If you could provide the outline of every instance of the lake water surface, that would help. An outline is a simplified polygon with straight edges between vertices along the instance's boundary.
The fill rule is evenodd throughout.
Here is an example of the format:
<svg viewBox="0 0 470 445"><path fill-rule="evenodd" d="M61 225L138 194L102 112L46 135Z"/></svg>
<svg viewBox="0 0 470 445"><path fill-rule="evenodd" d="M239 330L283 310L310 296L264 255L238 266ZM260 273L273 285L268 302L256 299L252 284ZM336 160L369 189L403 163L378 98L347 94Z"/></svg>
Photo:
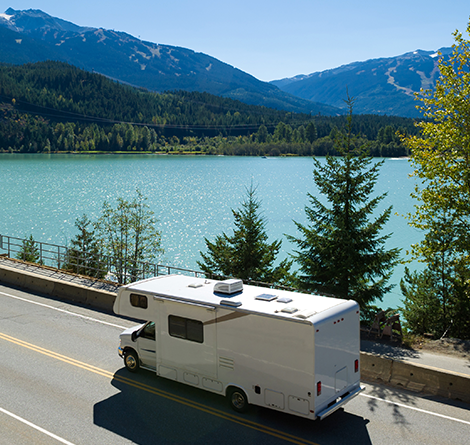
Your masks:
<svg viewBox="0 0 470 445"><path fill-rule="evenodd" d="M232 208L238 209L252 180L257 189L259 198L262 202L262 211L267 221L268 240L283 239L280 259L287 257L294 247L285 238L284 234L297 235L294 221L306 223L305 208L308 203L307 193L317 194L312 178L313 162L311 158L263 158L253 157L134 155L34 155L0 154L0 210L0 234L25 238L32 234L37 241L66 245L76 235L75 220L85 212L93 222L100 215L103 202L107 199L112 205L117 197L131 198L138 187L147 198L147 202L159 220L158 228L161 232L165 252L159 263L198 270L196 261L200 259L200 250L205 251L204 236L213 241L215 236L224 232L231 235L233 226ZM412 211L415 202L409 197L414 188L414 180L408 177L412 169L407 159L385 159L376 188L376 193L389 193L381 203L380 211L393 204L393 213L383 233L394 232L386 247L402 247L402 258L411 245L421 239L421 233L409 227L402 215ZM400 303L401 294L397 285L384 300L383 306L397 307ZM398 266L391 282L398 284L405 266Z"/></svg>

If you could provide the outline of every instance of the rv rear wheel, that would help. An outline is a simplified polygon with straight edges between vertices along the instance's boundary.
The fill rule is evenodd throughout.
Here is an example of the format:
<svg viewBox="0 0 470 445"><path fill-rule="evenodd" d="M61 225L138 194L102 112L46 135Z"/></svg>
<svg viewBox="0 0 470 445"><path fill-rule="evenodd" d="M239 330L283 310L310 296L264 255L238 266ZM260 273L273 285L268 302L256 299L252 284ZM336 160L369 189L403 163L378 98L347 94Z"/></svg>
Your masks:
<svg viewBox="0 0 470 445"><path fill-rule="evenodd" d="M229 391L228 396L229 403L233 410L240 413L246 412L249 406L248 402L247 397L243 390L236 388L234 388Z"/></svg>
<svg viewBox="0 0 470 445"><path fill-rule="evenodd" d="M130 371L131 372L137 372L139 369L139 361L137 353L135 351L131 350L126 353L124 357L124 362L126 369Z"/></svg>

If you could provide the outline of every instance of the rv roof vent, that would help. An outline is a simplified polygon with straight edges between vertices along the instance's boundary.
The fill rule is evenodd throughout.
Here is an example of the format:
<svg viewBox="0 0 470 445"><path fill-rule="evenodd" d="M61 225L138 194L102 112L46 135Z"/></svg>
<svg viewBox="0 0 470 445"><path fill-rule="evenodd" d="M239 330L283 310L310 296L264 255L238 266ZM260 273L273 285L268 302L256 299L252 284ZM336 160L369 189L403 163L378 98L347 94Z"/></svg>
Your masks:
<svg viewBox="0 0 470 445"><path fill-rule="evenodd" d="M231 295L243 291L243 281L239 279L229 279L224 281L218 282L214 285L214 293L219 293Z"/></svg>
<svg viewBox="0 0 470 445"><path fill-rule="evenodd" d="M316 311L312 310L304 310L306 311L299 312L299 313L294 316L301 319L307 319L316 314Z"/></svg>
<svg viewBox="0 0 470 445"><path fill-rule="evenodd" d="M191 283L187 286L190 288L198 288L203 286L203 284L201 283Z"/></svg>
<svg viewBox="0 0 470 445"><path fill-rule="evenodd" d="M282 303L288 303L292 302L292 299L288 297L282 297L278 299L277 298L277 302Z"/></svg>
<svg viewBox="0 0 470 445"><path fill-rule="evenodd" d="M240 302L229 300L221 300L220 303L222 305L233 307L238 307L242 305L242 303Z"/></svg>
<svg viewBox="0 0 470 445"><path fill-rule="evenodd" d="M277 297L276 295L268 294L262 294L255 297L255 300L268 301L272 301L277 299Z"/></svg>
<svg viewBox="0 0 470 445"><path fill-rule="evenodd" d="M294 307L290 306L291 307L286 307L282 309L281 310L280 312L291 314L292 314L298 311L298 309Z"/></svg>

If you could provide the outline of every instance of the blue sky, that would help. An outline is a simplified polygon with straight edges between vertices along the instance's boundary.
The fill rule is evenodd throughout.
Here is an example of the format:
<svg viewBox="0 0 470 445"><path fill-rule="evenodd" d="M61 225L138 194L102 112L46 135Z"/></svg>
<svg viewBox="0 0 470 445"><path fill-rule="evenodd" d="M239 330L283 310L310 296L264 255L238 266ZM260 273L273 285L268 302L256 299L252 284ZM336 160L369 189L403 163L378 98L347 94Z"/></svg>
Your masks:
<svg viewBox="0 0 470 445"><path fill-rule="evenodd" d="M80 0L76 1L54 0L6 0L0 8L0 13L11 7L16 10L39 9L49 14L82 26L101 27L126 32L147 41L183 47L207 54L266 81L326 70L356 61L394 56L418 49L429 50L450 46L454 43L452 33L457 29L465 34L470 14L470 0L396 0L388 2L377 0L354 1L347 0L168 0L164 2L156 0Z"/></svg>

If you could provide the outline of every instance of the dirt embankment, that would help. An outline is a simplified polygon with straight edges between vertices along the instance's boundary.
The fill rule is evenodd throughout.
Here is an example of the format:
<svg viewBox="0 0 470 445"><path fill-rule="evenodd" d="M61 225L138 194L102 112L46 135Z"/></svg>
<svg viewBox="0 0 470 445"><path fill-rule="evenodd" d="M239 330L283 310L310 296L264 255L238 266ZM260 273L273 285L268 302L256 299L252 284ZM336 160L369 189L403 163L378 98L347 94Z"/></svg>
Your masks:
<svg viewBox="0 0 470 445"><path fill-rule="evenodd" d="M416 350L421 350L432 353L454 356L469 359L470 357L470 340L449 339L445 338L441 340L433 340L421 338L415 341L412 345L412 348Z"/></svg>

